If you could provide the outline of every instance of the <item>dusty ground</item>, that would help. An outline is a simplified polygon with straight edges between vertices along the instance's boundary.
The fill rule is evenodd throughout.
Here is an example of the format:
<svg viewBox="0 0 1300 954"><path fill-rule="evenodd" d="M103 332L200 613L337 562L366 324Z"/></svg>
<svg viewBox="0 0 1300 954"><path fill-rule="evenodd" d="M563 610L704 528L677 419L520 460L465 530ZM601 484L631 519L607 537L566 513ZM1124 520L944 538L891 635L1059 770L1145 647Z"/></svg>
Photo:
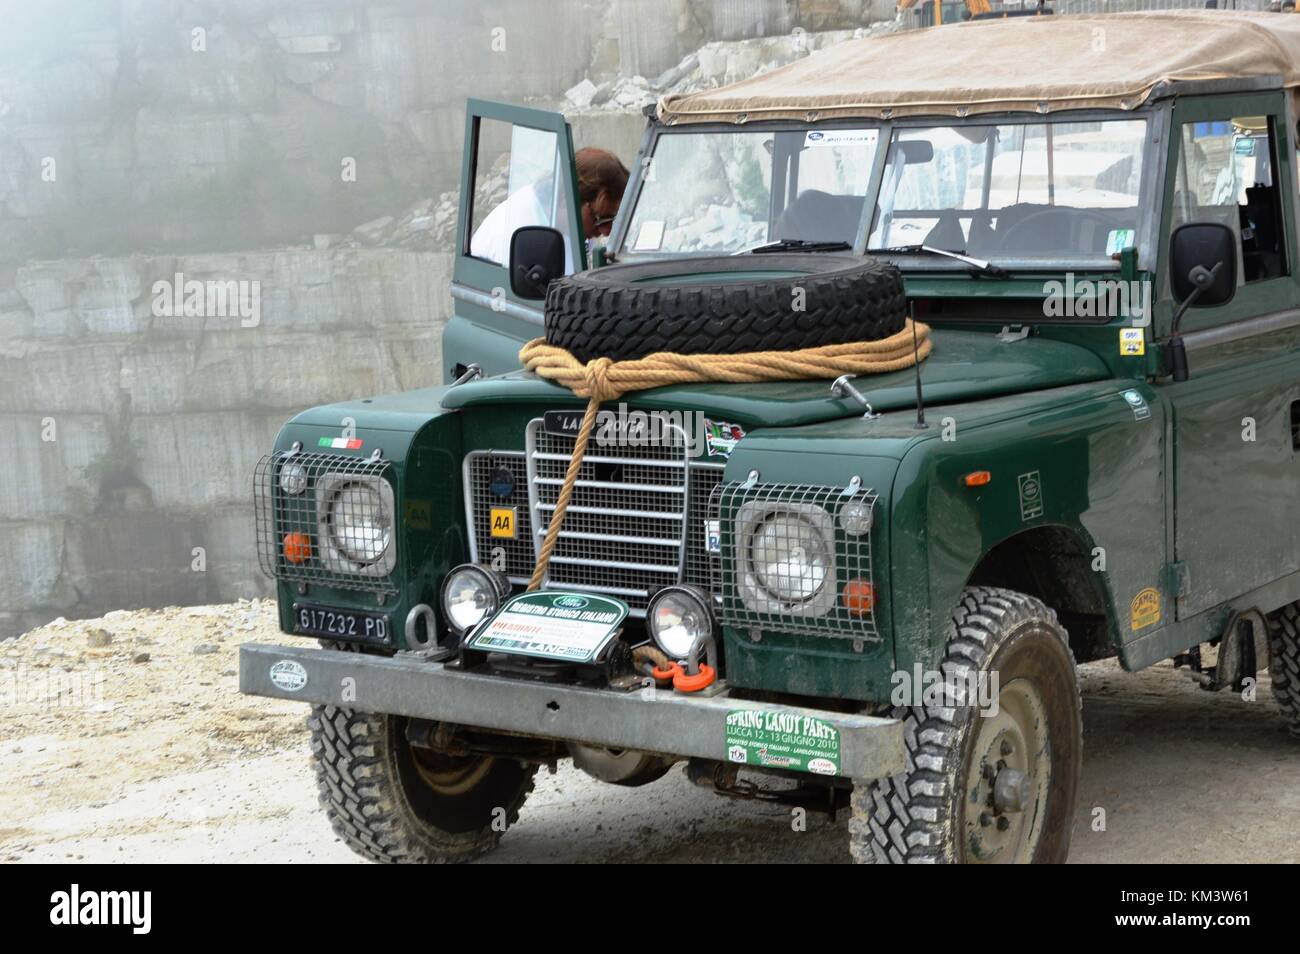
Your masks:
<svg viewBox="0 0 1300 954"><path fill-rule="evenodd" d="M0 646L0 861L353 861L316 808L301 704L243 697L237 693L237 651L244 641L288 641L277 632L271 603L110 614L101 620L53 623ZM1280 728L1265 677L1256 702L1201 691L1166 665L1127 675L1111 663L1084 666L1085 765L1071 859L1077 862L1299 862L1300 746ZM646 789L626 790L592 781L566 765L555 776L541 775L535 794L491 861L847 861L846 823L809 815L807 831L793 832L788 809L723 799L688 785L678 769ZM1097 808L1105 809L1105 831L1093 830Z"/></svg>

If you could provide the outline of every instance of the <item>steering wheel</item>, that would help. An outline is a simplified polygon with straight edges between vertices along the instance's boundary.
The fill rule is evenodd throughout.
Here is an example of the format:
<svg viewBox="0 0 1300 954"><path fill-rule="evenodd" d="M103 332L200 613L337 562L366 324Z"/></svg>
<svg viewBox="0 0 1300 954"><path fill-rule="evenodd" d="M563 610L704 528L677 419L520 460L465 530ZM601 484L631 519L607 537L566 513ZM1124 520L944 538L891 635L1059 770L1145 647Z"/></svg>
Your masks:
<svg viewBox="0 0 1300 954"><path fill-rule="evenodd" d="M1065 225L1072 233L1086 221L1095 221L1108 230L1114 227L1113 221L1108 217L1092 210L1069 207L1057 207L1032 213L1011 227L1002 238L998 247L998 252L1039 250L1051 245L1043 240L1047 236L1032 232L1030 227L1055 226Z"/></svg>

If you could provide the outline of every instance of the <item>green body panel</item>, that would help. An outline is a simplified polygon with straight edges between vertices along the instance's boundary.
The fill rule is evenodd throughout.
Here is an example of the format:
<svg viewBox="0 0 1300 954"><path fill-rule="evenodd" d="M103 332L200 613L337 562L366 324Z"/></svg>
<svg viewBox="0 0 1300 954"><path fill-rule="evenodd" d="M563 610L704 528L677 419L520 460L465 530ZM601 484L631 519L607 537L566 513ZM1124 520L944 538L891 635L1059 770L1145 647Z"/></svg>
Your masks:
<svg viewBox="0 0 1300 954"><path fill-rule="evenodd" d="M398 521L398 556L394 573L398 597L382 599L376 594L309 583L301 593L297 585L280 580L277 587L281 629L293 632L292 608L295 601L387 614L399 646L404 647L403 624L412 607L422 603L436 605L439 588L447 570L464 560L467 549L463 519L448 519L463 511L463 487L461 481L461 417L437 411L443 388L433 388L309 409L289 421L278 435L274 450L285 451L297 440L310 451L322 437L339 437L346 422L364 445L356 451L333 451L343 456L367 457L378 448L392 464L391 478Z"/></svg>
<svg viewBox="0 0 1300 954"><path fill-rule="evenodd" d="M491 377L509 372L519 367L519 351L523 342L542 335L542 327L513 316L494 313L489 308L458 300L455 312L444 330L442 344L444 380L449 384L456 376L456 366L479 365L485 375Z"/></svg>
<svg viewBox="0 0 1300 954"><path fill-rule="evenodd" d="M1066 322L1033 322L1020 338L1016 319L999 320L994 306L982 320L934 322L934 353L921 367L928 427L917 428L913 371L860 378L856 383L881 416L866 420L855 401L831 397L827 381L679 385L626 396L630 409L699 412L744 427L746 435L726 461L725 481L738 483L757 470L761 482L844 486L855 476L879 495L871 534L878 642L788 634L723 631L728 682L748 689L884 702L895 671L935 667L943 652L950 613L963 588L1015 556L1074 591L1098 638L1132 670L1218 637L1233 611L1257 607L1267 612L1300 596L1300 530L1287 518L1300 486L1293 433L1300 417L1300 326L1263 327L1236 340L1190 348L1191 379L1177 384L1168 376L1165 343L1173 311L1168 278L1169 215L1161 213L1152 245L1122 253L1116 270L1073 276L1151 283L1152 314ZM539 303L520 302L504 292L505 270L461 255L456 260L455 314L444 335L444 377L458 364L480 363L488 377L447 389L432 389L312 409L285 426L276 447L338 434L343 418L353 418L367 454L377 444L395 464L397 506L402 518L394 625L418 602L437 606L437 589L448 568L468 558L461 462L473 449L524 450L525 425L544 411L586 404L563 388L517 370L519 345L541 334ZM1152 199L1171 209L1179 123L1269 113L1277 118L1276 181L1297 181L1289 131L1296 120L1281 92L1183 98L1150 107L1161 151ZM909 297L1008 303L1007 314L1025 315L1025 300L1042 301L1046 282L1068 278L1063 271L992 280L929 264L906 273ZM1288 275L1242 287L1228 305L1189 311L1183 332L1217 328L1298 309L1295 189L1284 204ZM561 120L474 103L470 117L493 114L566 133ZM321 590L313 601L374 610L374 596ZM1120 329L1144 326L1145 354L1121 356ZM984 486L967 486L962 478L980 470L992 475ZM282 624L295 594L281 584ZM628 216L625 207L614 227L616 240ZM1255 440L1242 439L1249 418Z"/></svg>

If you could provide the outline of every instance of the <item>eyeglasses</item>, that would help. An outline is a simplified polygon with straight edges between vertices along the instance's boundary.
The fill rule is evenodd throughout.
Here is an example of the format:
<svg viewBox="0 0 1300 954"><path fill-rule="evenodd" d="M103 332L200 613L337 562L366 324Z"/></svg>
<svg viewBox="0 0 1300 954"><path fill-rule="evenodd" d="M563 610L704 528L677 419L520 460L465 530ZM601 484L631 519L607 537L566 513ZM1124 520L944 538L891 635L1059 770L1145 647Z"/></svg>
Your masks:
<svg viewBox="0 0 1300 954"><path fill-rule="evenodd" d="M592 232L611 226L616 216L612 216L603 217L596 214L593 201L587 201L583 203L583 207L591 210L593 222L592 227Z"/></svg>

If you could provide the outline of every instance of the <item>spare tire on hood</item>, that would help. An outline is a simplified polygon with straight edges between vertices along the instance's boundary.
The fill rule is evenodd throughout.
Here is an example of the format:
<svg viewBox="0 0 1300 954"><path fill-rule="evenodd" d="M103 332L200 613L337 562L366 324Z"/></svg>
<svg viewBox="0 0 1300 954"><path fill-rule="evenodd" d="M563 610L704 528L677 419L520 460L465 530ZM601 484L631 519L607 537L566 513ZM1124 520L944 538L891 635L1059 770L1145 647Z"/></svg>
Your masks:
<svg viewBox="0 0 1300 954"><path fill-rule="evenodd" d="M545 306L545 336L548 344L563 347L583 362L602 357L627 361L658 352L685 354L733 354L760 351L787 351L889 337L905 328L906 309L904 285L897 267L871 259L820 253L758 254L620 263L557 279L549 285Z"/></svg>

